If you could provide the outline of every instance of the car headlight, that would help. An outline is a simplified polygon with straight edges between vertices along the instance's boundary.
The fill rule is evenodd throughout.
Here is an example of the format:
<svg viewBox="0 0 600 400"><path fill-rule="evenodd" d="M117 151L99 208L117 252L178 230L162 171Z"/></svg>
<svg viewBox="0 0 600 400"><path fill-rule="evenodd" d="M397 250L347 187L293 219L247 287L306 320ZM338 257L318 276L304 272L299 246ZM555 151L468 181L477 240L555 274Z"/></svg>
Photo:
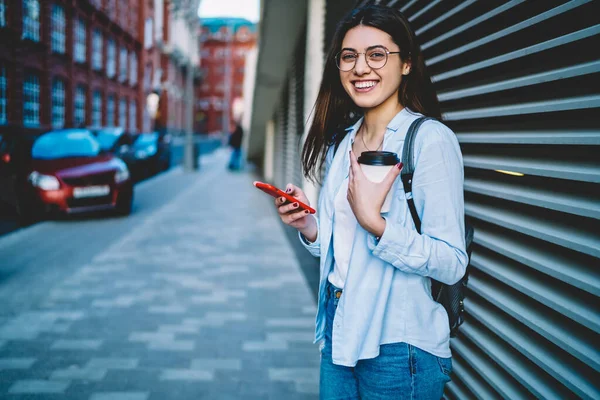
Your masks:
<svg viewBox="0 0 600 400"><path fill-rule="evenodd" d="M129 179L130 175L128 168L124 165L120 165L119 169L115 174L115 181L116 183L120 183L125 181Z"/></svg>
<svg viewBox="0 0 600 400"><path fill-rule="evenodd" d="M43 190L57 190L60 188L60 184L57 178L53 176L41 174L37 171L33 171L29 176L28 179L32 186L36 187Z"/></svg>

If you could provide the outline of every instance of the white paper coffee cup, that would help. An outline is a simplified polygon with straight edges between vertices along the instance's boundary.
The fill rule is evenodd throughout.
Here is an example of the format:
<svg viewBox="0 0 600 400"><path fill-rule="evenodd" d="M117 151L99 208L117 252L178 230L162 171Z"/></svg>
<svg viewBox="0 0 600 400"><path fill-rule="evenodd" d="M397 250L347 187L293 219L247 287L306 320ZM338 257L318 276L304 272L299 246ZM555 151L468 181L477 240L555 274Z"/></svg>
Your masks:
<svg viewBox="0 0 600 400"><path fill-rule="evenodd" d="M369 151L367 152L363 152L358 159L359 164L361 164L361 168L366 177L372 182L377 183L382 182L385 177L389 172L391 168L395 167L400 161L396 153L381 151ZM385 213L389 212L392 198L392 189L388 193L382 206L381 213Z"/></svg>

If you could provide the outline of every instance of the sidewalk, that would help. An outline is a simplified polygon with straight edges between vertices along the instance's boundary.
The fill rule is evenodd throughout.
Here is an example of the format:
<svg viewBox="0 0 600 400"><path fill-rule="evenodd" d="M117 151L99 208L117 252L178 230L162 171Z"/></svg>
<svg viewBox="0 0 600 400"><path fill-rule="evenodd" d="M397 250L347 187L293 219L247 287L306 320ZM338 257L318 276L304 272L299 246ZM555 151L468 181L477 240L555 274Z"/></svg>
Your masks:
<svg viewBox="0 0 600 400"><path fill-rule="evenodd" d="M219 150L201 160L201 170L191 176L187 185L173 200L145 218L120 240L84 265L65 281L52 283L48 296L37 309L21 313L0 326L0 398L25 399L34 394L46 399L136 400L235 399L318 399L319 351L313 340L315 307L313 298L269 197L252 187L253 177L247 173L231 173L226 170L228 151ZM181 170L168 173L185 174Z"/></svg>

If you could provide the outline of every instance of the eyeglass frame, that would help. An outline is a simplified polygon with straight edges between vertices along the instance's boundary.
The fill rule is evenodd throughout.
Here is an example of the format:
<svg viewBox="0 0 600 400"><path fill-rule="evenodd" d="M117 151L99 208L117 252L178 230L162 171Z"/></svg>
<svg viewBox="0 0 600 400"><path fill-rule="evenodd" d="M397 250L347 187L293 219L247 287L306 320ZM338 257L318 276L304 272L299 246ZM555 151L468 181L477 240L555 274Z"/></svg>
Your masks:
<svg viewBox="0 0 600 400"><path fill-rule="evenodd" d="M355 68L358 60L358 56L362 54L365 58L366 63L371 69L376 70L383 68L387 63L390 54L400 54L402 51L389 51L385 46L381 45L374 45L366 48L365 51L361 53L349 48L345 48L341 50L335 55L334 60L336 65L340 71L344 72L348 72ZM366 53L370 50L374 49L379 48L383 49L384 53L386 53L386 59L384 64L380 67L375 68L370 65L366 56ZM353 53L357 56L351 69L345 70L341 70L338 59L342 52L347 50L355 51Z"/></svg>

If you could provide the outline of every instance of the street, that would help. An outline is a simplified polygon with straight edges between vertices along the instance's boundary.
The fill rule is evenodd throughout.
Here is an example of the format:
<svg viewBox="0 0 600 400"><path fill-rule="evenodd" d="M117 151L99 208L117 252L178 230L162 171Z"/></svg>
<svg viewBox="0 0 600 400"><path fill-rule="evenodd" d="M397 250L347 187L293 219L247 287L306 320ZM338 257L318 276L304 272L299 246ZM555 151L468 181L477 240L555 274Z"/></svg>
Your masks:
<svg viewBox="0 0 600 400"><path fill-rule="evenodd" d="M134 208L129 217L72 217L44 222L0 237L0 399L89 399L96 400L225 399L310 399L318 397L319 346L313 344L315 303L299 263L272 206L272 199L252 187L252 174L225 172L228 150L221 149L202 157L200 170L191 174L176 168L136 185Z"/></svg>

